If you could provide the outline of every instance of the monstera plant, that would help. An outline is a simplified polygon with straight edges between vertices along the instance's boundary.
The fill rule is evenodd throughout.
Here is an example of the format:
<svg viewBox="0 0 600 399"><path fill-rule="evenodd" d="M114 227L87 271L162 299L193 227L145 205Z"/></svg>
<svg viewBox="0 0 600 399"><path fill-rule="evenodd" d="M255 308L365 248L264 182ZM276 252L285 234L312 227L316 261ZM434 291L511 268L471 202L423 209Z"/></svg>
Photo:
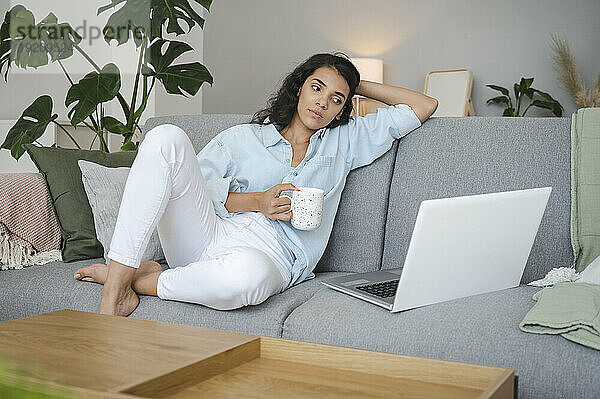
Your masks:
<svg viewBox="0 0 600 399"><path fill-rule="evenodd" d="M156 82L163 85L168 94L195 96L203 83L213 84L213 78L205 66L197 62L187 63L175 63L176 58L194 49L182 41L164 39L163 31L177 36L187 33L198 24L203 29L204 19L191 7L200 5L208 11L213 0L110 0L112 3L97 9L98 15L112 10L102 31L103 38L109 45L113 39L120 45L134 40L137 62L135 79L129 103L121 90L121 74L117 65L110 63L100 67L80 45L83 38L66 22L59 23L53 12L37 23L32 12L21 5L16 5L6 13L0 31L0 71L4 71L4 79L8 80L9 71L12 65L23 68L37 68L55 61L59 64L70 86L64 103L68 110L67 116L72 125L83 124L95 132L94 140L98 137L101 151L109 152L106 140L109 133L123 136L122 150L137 150L139 142L133 142L132 138L136 130L141 131L139 123ZM16 160L24 153L23 144L35 142L42 135L50 123L54 123L68 135L78 148L80 147L68 131L56 121L58 115L53 112L53 98L48 95L41 95L28 107L10 130L0 148L9 149ZM82 56L90 65L91 71L76 83L61 62L73 56ZM105 114L105 104L112 101L119 102L122 114L110 116Z"/></svg>

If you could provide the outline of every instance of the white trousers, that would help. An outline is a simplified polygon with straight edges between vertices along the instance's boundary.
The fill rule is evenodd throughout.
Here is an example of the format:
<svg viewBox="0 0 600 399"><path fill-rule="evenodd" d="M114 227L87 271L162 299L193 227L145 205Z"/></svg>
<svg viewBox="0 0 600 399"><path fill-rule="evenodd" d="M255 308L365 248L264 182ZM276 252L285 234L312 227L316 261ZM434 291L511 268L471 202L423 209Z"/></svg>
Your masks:
<svg viewBox="0 0 600 399"><path fill-rule="evenodd" d="M261 212L243 212L226 219L216 215L190 139L183 130L173 125L160 125L149 131L140 145L127 180L108 254L109 259L138 269L152 233L156 228L169 269L163 271L158 278L157 293L159 298L195 303L221 310L228 310L262 303L269 297L284 291L291 280L291 266L294 260L293 253L277 241L277 233L266 217Z"/></svg>

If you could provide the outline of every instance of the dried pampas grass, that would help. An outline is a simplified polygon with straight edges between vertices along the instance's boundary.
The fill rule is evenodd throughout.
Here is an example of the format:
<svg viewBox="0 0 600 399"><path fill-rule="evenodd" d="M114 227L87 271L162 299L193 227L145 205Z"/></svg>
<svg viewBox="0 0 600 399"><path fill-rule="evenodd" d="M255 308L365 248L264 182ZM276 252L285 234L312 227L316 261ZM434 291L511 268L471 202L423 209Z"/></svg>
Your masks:
<svg viewBox="0 0 600 399"><path fill-rule="evenodd" d="M590 94L586 89L577 68L574 57L571 52L566 40L559 38L558 35L552 34L552 40L553 42L551 46L554 52L553 57L555 68L559 74L560 80L571 95L578 106L585 108L592 107L600 105L600 74L593 89Z"/></svg>

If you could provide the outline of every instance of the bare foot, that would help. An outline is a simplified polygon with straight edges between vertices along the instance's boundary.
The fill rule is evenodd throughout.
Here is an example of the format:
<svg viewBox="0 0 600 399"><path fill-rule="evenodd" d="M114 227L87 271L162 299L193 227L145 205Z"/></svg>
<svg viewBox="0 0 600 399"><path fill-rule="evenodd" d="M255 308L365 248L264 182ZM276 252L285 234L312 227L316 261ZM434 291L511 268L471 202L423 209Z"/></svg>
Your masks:
<svg viewBox="0 0 600 399"><path fill-rule="evenodd" d="M99 283L100 284L104 284L107 278L108 270L108 266L105 264L96 263L86 267L81 267L75 272L74 277L77 280ZM154 261L143 261L140 265L135 274L135 278L141 277L151 272L162 271L162 268L160 264Z"/></svg>
<svg viewBox="0 0 600 399"><path fill-rule="evenodd" d="M131 286L128 286L123 290L117 293L113 291L107 291L107 286L105 285L102 291L100 308L98 314L107 314L126 317L132 313L136 309L139 304L139 296L132 290Z"/></svg>
<svg viewBox="0 0 600 399"><path fill-rule="evenodd" d="M75 272L74 277L77 280L95 282L100 284L104 284L106 280L108 272L108 265L104 264L97 263L86 267L81 267Z"/></svg>
<svg viewBox="0 0 600 399"><path fill-rule="evenodd" d="M161 265L157 262L153 261L142 261L136 273L136 279L138 274L143 273L143 274L147 274L163 270Z"/></svg>

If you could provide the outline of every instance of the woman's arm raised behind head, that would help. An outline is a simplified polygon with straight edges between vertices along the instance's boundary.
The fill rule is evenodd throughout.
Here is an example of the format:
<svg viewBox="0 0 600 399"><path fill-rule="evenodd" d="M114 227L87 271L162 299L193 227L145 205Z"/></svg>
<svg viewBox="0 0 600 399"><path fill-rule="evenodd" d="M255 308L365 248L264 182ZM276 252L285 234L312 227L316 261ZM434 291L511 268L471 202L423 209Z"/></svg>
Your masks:
<svg viewBox="0 0 600 399"><path fill-rule="evenodd" d="M356 90L356 94L362 95L382 102L389 105L405 104L409 106L422 123L430 117L436 111L438 104L438 100L434 98L412 90L404 88L368 81L361 80L359 85Z"/></svg>

